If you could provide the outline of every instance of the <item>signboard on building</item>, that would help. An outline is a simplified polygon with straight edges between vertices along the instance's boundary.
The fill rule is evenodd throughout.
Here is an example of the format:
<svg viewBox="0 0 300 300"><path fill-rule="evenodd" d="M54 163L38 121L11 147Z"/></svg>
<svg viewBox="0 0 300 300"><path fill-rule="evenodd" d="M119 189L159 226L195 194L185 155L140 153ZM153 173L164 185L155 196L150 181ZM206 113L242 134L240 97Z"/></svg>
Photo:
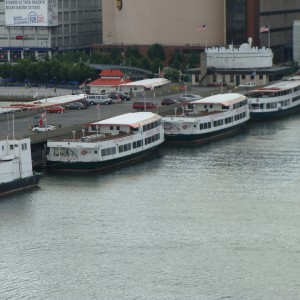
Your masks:
<svg viewBox="0 0 300 300"><path fill-rule="evenodd" d="M58 0L5 0L5 22L6 26L28 26L32 27L39 26L37 27L46 26L58 26Z"/></svg>

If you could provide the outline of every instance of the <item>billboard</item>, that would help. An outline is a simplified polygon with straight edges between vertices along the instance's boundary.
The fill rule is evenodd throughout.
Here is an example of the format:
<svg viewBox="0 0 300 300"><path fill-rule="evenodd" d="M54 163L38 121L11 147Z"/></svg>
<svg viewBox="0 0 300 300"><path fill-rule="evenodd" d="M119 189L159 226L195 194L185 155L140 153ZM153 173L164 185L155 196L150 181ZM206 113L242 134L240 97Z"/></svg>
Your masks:
<svg viewBox="0 0 300 300"><path fill-rule="evenodd" d="M37 27L46 26L58 26L58 0L5 0L5 26L28 26L32 27L39 26Z"/></svg>

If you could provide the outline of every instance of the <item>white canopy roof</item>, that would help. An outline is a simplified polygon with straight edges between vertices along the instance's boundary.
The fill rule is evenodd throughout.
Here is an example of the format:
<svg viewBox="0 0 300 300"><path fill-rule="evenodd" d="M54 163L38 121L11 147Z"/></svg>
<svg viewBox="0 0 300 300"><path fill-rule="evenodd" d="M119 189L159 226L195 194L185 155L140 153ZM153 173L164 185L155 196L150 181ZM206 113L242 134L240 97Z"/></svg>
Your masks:
<svg viewBox="0 0 300 300"><path fill-rule="evenodd" d="M238 102L247 98L247 97L242 94L236 93L224 93L226 94L221 94L209 96L210 97L203 98L199 100L191 102L193 104L214 104L219 103L227 106L234 103Z"/></svg>
<svg viewBox="0 0 300 300"><path fill-rule="evenodd" d="M127 125L133 127L138 127L144 124L147 124L152 122L161 118L160 116L151 112L136 112L132 113L128 113L110 118L108 119L92 123L90 124L93 125Z"/></svg>
<svg viewBox="0 0 300 300"><path fill-rule="evenodd" d="M164 78L155 78L151 79L147 79L138 81L136 81L129 83L119 85L122 87L123 86L129 87L142 86L145 88L149 89L153 89L156 87L165 85L170 83L170 81Z"/></svg>

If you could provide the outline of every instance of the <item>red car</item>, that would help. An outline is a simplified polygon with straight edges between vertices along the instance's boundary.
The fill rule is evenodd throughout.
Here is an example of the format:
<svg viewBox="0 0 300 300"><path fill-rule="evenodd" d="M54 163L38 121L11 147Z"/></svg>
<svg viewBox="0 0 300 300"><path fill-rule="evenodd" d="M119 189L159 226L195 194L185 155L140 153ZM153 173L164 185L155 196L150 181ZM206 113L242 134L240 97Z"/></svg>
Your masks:
<svg viewBox="0 0 300 300"><path fill-rule="evenodd" d="M157 108L157 105L152 102L147 102L149 101L144 102L140 102L136 101L138 102L133 102L132 107L134 109L142 111L142 110L147 109L145 110Z"/></svg>
<svg viewBox="0 0 300 300"><path fill-rule="evenodd" d="M49 113L64 113L65 109L64 107L60 106L54 106L47 108L46 112Z"/></svg>

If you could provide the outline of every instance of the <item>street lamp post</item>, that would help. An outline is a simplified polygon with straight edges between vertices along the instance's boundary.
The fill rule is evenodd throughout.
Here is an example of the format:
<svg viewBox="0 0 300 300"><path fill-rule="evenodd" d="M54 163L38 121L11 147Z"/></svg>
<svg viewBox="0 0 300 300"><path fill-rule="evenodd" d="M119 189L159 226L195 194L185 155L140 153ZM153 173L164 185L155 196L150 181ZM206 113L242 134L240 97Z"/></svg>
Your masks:
<svg viewBox="0 0 300 300"><path fill-rule="evenodd" d="M91 78L86 79L83 83L83 88L84 96L84 100L86 100L86 82L91 81Z"/></svg>

